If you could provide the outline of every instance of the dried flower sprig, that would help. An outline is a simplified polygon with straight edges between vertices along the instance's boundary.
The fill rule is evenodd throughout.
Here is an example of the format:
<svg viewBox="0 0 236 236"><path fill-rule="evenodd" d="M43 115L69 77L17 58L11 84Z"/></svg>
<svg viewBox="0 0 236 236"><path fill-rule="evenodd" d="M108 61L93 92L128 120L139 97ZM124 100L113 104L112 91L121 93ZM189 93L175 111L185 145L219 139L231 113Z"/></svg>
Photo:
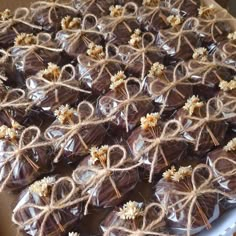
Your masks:
<svg viewBox="0 0 236 236"><path fill-rule="evenodd" d="M185 177L193 175L192 174L192 167L190 166L182 167L181 166L177 172L176 168L173 166L172 165L171 169L168 170L163 173L163 178L169 181L179 182L185 178Z"/></svg>
<svg viewBox="0 0 236 236"><path fill-rule="evenodd" d="M228 152L232 151L236 151L236 138L234 138L228 142L226 146L225 145L223 149Z"/></svg>
<svg viewBox="0 0 236 236"><path fill-rule="evenodd" d="M230 91L236 89L236 75L233 80L230 80L229 82L222 80L224 81L221 81L219 85L220 89L226 92L226 91Z"/></svg>
<svg viewBox="0 0 236 236"><path fill-rule="evenodd" d="M189 98L183 107L184 110L188 111L189 115L191 116L194 112L196 108L200 108L204 106L204 103L201 101L200 100L197 96L194 95L190 98Z"/></svg>
<svg viewBox="0 0 236 236"><path fill-rule="evenodd" d="M69 232L68 236L80 236L80 234L76 232Z"/></svg>
<svg viewBox="0 0 236 236"><path fill-rule="evenodd" d="M133 220L138 217L142 215L143 213L142 209L139 203L135 201L130 201L126 203L125 203L122 208L120 208L118 213L117 214L121 219L126 220Z"/></svg>
<svg viewBox="0 0 236 236"><path fill-rule="evenodd" d="M181 16L177 15L171 15L167 17L167 21L169 22L172 27L174 27L180 25L182 23L182 19Z"/></svg>
<svg viewBox="0 0 236 236"><path fill-rule="evenodd" d="M40 196L41 197L47 197L50 192L50 186L51 188L56 181L55 177L44 177L44 178L40 180L35 182L29 186L29 191L32 193L34 193Z"/></svg>
<svg viewBox="0 0 236 236"><path fill-rule="evenodd" d="M92 163L93 164L94 164L98 161L100 161L100 163L106 163L107 159L107 155L109 146L108 145L104 145L99 148L95 147L93 147L91 148L90 151L91 158L90 159Z"/></svg>
<svg viewBox="0 0 236 236"><path fill-rule="evenodd" d="M196 48L194 51L193 55L192 56L193 59L203 61L207 61L207 57L208 53L207 49L203 47L199 47L201 48Z"/></svg>
<svg viewBox="0 0 236 236"><path fill-rule="evenodd" d="M236 31L232 32L234 33L229 33L227 37L229 40L236 40Z"/></svg>
<svg viewBox="0 0 236 236"><path fill-rule="evenodd" d="M162 174L163 178L169 181L170 181L172 177L176 171L176 170L175 166L172 166L171 168L167 170Z"/></svg>
<svg viewBox="0 0 236 236"><path fill-rule="evenodd" d="M198 10L198 15L202 17L207 17L211 15L215 12L215 6L212 4L208 5L210 6L200 6L200 8Z"/></svg>
<svg viewBox="0 0 236 236"><path fill-rule="evenodd" d="M79 29L81 25L81 18L75 17L68 16L64 17L61 21L61 26L63 30L72 29Z"/></svg>
<svg viewBox="0 0 236 236"><path fill-rule="evenodd" d="M111 18L112 17L118 17L122 16L122 15L124 8L120 5L116 5L114 6L114 5L109 8Z"/></svg>
<svg viewBox="0 0 236 236"><path fill-rule="evenodd" d="M61 71L60 67L57 65L53 63L48 63L48 67L45 69L40 71L39 73L43 75L41 76L50 81L55 81L59 78Z"/></svg>
<svg viewBox="0 0 236 236"><path fill-rule="evenodd" d="M155 63L154 63L149 71L148 77L149 76L158 77L160 76L164 73L165 67L164 65L158 62L157 62Z"/></svg>
<svg viewBox="0 0 236 236"><path fill-rule="evenodd" d="M122 84L124 84L125 79L127 78L125 74L124 75L124 71L119 71L119 72L112 76L111 79L111 83L110 88L111 90L115 90L117 88Z"/></svg>
<svg viewBox="0 0 236 236"><path fill-rule="evenodd" d="M141 121L141 128L144 130L146 130L150 128L156 127L157 124L160 118L160 114L158 113L153 113L149 114L149 113L145 116L147 117L142 117L140 121Z"/></svg>
<svg viewBox="0 0 236 236"><path fill-rule="evenodd" d="M0 20L3 21L9 20L12 16L11 11L8 9L3 10L5 11L0 12Z"/></svg>
<svg viewBox="0 0 236 236"><path fill-rule="evenodd" d="M32 35L34 34L21 33L17 35L14 41L14 45L17 46L23 46L32 45L36 44L37 41L36 36Z"/></svg>
<svg viewBox="0 0 236 236"><path fill-rule="evenodd" d="M143 0L142 5L144 6L151 7L155 7L159 5L160 1L161 0Z"/></svg>
<svg viewBox="0 0 236 236"><path fill-rule="evenodd" d="M130 39L128 43L130 43L128 44L136 48L139 48L141 41L142 43L142 39L141 35L142 33L140 29L136 29L133 34L132 34Z"/></svg>
<svg viewBox="0 0 236 236"><path fill-rule="evenodd" d="M68 121L73 118L72 117L74 113L75 112L73 108L70 108L68 104L64 105L62 105L56 110L55 110L54 114L57 118L61 124L63 124L67 121Z"/></svg>
<svg viewBox="0 0 236 236"><path fill-rule="evenodd" d="M94 59L99 60L104 59L105 57L105 55L103 47L100 45L96 45L96 44L92 42L92 44L91 42L88 46L87 54L89 54L87 55Z"/></svg>
<svg viewBox="0 0 236 236"><path fill-rule="evenodd" d="M6 139L15 140L19 135L19 131L21 127L21 125L17 122L13 120L12 119L11 124L12 127L10 128L5 125L0 126L0 139Z"/></svg>

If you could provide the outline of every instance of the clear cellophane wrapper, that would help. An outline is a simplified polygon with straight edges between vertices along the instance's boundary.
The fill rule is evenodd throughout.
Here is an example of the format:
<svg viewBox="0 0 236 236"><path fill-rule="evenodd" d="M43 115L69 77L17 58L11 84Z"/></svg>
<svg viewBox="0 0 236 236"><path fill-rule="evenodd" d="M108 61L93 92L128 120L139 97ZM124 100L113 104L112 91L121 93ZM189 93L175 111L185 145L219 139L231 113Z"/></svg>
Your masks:
<svg viewBox="0 0 236 236"><path fill-rule="evenodd" d="M102 115L106 117L110 117L114 116L115 118L111 120L112 124L118 128L121 128L127 132L131 131L137 126L139 122L141 117L147 113L153 111L153 106L149 97L143 93L142 88L143 88L142 83L136 78L128 78L119 87L114 90L111 90L99 99L98 103L98 107Z"/></svg>
<svg viewBox="0 0 236 236"><path fill-rule="evenodd" d="M139 180L139 175L137 167L139 165L134 165L130 157L129 158L126 149L119 145L114 145L108 147L105 160L93 162L90 156L86 157L79 165L73 173L73 178L76 183L82 188L82 195L89 196L85 208L85 214L89 213L88 212L88 205L91 204L98 207L103 207L105 208L115 206L123 201L126 194L130 191L135 187Z"/></svg>
<svg viewBox="0 0 236 236"><path fill-rule="evenodd" d="M78 10L73 7L73 1L71 0L65 0L47 1L41 0L43 1L37 1L32 3L30 7L30 8L32 15L32 21L37 25L38 25L42 26L43 30L49 32L54 32L60 30L61 26L60 21L61 23L62 17L63 18L69 15L70 16L77 16L78 14Z"/></svg>
<svg viewBox="0 0 236 236"><path fill-rule="evenodd" d="M52 142L54 147L55 151L58 152L54 160L57 163L62 157L67 162L71 162L78 161L82 157L88 154L91 147L101 145L107 133L104 124L110 119L102 119L96 115L95 109L93 105L89 102L83 101L78 105L77 110L74 110L73 115L62 123L59 119L55 120L45 131L45 136L49 142Z"/></svg>
<svg viewBox="0 0 236 236"><path fill-rule="evenodd" d="M52 161L52 151L49 145L43 141L39 127L31 126L27 128L20 127L17 131L17 137L11 138L11 140L8 136L0 139L0 174L0 191L6 188L13 190L19 189L31 183L40 176L53 170ZM15 129L12 127L7 127L10 129Z"/></svg>
<svg viewBox="0 0 236 236"><path fill-rule="evenodd" d="M29 45L15 45L8 50L10 54L13 59L13 63L17 70L24 73L27 76L36 74L39 71L46 68L47 64L51 62L52 63L58 64L60 62L62 49L58 49L56 43L52 41L51 35L46 33L40 33L36 36L31 36L35 38L35 42L33 44Z"/></svg>
<svg viewBox="0 0 236 236"><path fill-rule="evenodd" d="M46 235L53 236L65 235L65 232L73 225L81 219L82 215L82 204L83 198L81 198L79 189L75 185L72 179L68 177L63 177L59 178L54 176L50 176L38 181L38 183L34 183L20 194L18 202L13 210L12 221L17 225L19 230L25 232L25 234L33 236L37 235L42 236Z"/></svg>

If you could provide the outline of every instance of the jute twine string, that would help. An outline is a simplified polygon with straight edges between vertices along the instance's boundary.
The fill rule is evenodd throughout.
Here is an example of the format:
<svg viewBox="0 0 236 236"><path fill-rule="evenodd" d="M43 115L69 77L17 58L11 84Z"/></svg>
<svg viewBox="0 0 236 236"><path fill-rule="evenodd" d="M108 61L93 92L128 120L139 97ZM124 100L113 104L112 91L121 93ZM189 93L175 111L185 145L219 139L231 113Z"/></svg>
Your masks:
<svg viewBox="0 0 236 236"><path fill-rule="evenodd" d="M117 98L110 96L102 96L100 100L99 101L99 106L103 108L107 117L112 117L116 116L121 112L125 113L124 114L123 119L124 119L127 133L129 130L129 115L130 109L133 109L137 114L138 112L138 104L135 103L146 101L151 101L151 98L147 97L142 94L143 86L139 79L131 77L126 80L125 80L123 84L119 87L117 93L121 93L122 94L122 98ZM130 83L136 84L138 88L137 91L133 92L129 86ZM117 105L115 105L114 107L110 107L112 103Z"/></svg>
<svg viewBox="0 0 236 236"><path fill-rule="evenodd" d="M84 186L82 193L82 195L88 195L88 191L91 190L87 202L86 202L84 214L87 215L88 211L88 207L91 201L94 194L107 178L108 178L115 192L116 192L117 198L120 198L121 196L120 192L112 176L115 173L122 173L131 170L133 170L142 164L140 163L131 166L127 165L131 162L131 159L127 156L127 152L125 148L123 146L119 145L113 145L108 148L107 155L107 159L105 163L102 163L101 167L95 165L87 166L80 166L73 172L72 176L75 182L79 185ZM121 158L114 163L112 163L112 152L115 152L114 151L118 152L122 154ZM80 180L80 177L87 172L93 173L90 177L86 182Z"/></svg>
<svg viewBox="0 0 236 236"><path fill-rule="evenodd" d="M80 2L78 6L79 9L83 9L83 14L87 14L87 13L92 6L96 5L96 6L100 11L104 13L105 11L100 5L97 1L98 0L84 0L80 1L82 0L78 1Z"/></svg>
<svg viewBox="0 0 236 236"><path fill-rule="evenodd" d="M74 136L77 136L85 149L89 151L89 148L80 134L80 130L85 127L90 126L102 125L103 124L114 119L114 117L110 117L103 119L98 118L100 117L96 117L95 109L93 105L87 101L83 101L78 105L76 113L77 116L76 121L71 120L68 124L54 124L47 128L44 134L45 138L52 144L55 146L56 150L59 150L57 155L55 156L54 161L54 162L58 162L62 155L66 146ZM59 130L65 132L62 136L54 138L55 137L49 137L48 134L52 131L56 131L54 130ZM83 114L84 109L87 113L88 114L84 115ZM82 107L86 107L86 109L84 108Z"/></svg>
<svg viewBox="0 0 236 236"><path fill-rule="evenodd" d="M52 186L50 198L48 204L44 205L39 205L35 203L28 203L16 209L13 213L12 217L12 221L21 228L23 228L34 223L39 220L42 219L39 230L37 234L39 236L44 236L45 234L44 230L46 226L48 218L51 216L54 218L55 222L58 222L60 231L64 233L65 229L61 224L60 226L59 222L58 217L56 212L61 210L62 211L66 210L67 208L72 207L79 204L87 199L87 197L76 197L80 192L80 191L74 182L70 177L61 177ZM28 216L29 218L23 221L17 218L17 215L20 214L25 215L25 211L29 211L33 208L36 214ZM60 185L67 185L71 188L68 192L63 194L58 200L58 194L60 194Z"/></svg>

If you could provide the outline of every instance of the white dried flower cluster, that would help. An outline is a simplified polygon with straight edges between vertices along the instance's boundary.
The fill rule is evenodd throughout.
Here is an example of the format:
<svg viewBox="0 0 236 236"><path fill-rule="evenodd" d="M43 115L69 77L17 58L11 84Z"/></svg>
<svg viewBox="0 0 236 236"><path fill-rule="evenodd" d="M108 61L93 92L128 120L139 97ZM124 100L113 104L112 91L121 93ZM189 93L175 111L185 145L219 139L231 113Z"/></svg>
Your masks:
<svg viewBox="0 0 236 236"><path fill-rule="evenodd" d="M224 91L230 91L236 89L236 77L235 75L234 79L229 81L230 82L225 81L221 81L219 85L220 89Z"/></svg>
<svg viewBox="0 0 236 236"><path fill-rule="evenodd" d="M80 236L80 234L76 232L69 232L68 236Z"/></svg>
<svg viewBox="0 0 236 236"><path fill-rule="evenodd" d="M67 121L72 118L74 113L74 109L69 107L69 105L67 104L65 105L61 105L58 109L54 111L54 114L60 123L63 124Z"/></svg>
<svg viewBox="0 0 236 236"><path fill-rule="evenodd" d="M14 41L14 44L17 46L26 46L36 44L37 41L35 36L32 34L21 33L17 35Z"/></svg>
<svg viewBox="0 0 236 236"><path fill-rule="evenodd" d="M61 21L61 26L63 30L70 29L79 29L81 25L81 19L77 17L65 16L67 17L64 17Z"/></svg>
<svg viewBox="0 0 236 236"><path fill-rule="evenodd" d="M200 108L204 106L204 103L201 101L200 100L197 96L194 95L190 98L189 98L183 107L184 110L188 111L188 112L190 116L195 112L193 111L197 108Z"/></svg>
<svg viewBox="0 0 236 236"><path fill-rule="evenodd" d="M128 43L130 43L128 44L134 47L137 48L139 47L142 40L141 34L142 34L141 30L140 29L136 29L133 34L132 34L130 39Z"/></svg>
<svg viewBox="0 0 236 236"><path fill-rule="evenodd" d="M117 213L120 218L124 220L133 220L137 217L141 215L142 215L143 212L139 204L140 203L138 203L134 201L130 201L125 204L124 204L122 208L120 208L118 213Z"/></svg>
<svg viewBox="0 0 236 236"><path fill-rule="evenodd" d="M181 24L182 23L182 19L181 16L177 15L171 15L167 17L167 21L171 24L172 27L174 27Z"/></svg>
<svg viewBox="0 0 236 236"><path fill-rule="evenodd" d="M212 4L208 5L210 6L200 6L200 8L198 10L198 15L201 16L206 17L210 15L215 12L215 6Z"/></svg>
<svg viewBox="0 0 236 236"><path fill-rule="evenodd" d="M164 172L162 176L163 176L163 178L169 181L180 182L178 181L182 180L187 176L191 176L192 174L192 167L190 166L182 167L181 166L177 172L176 168L173 166L172 165L171 169L168 170Z"/></svg>
<svg viewBox="0 0 236 236"><path fill-rule="evenodd" d="M194 51L193 56L192 54L193 59L203 61L207 61L207 57L208 53L207 49L203 47L199 47L201 48L196 48Z"/></svg>
<svg viewBox="0 0 236 236"><path fill-rule="evenodd" d="M236 31L232 32L234 33L229 33L227 37L229 40L236 40Z"/></svg>
<svg viewBox="0 0 236 236"><path fill-rule="evenodd" d="M141 121L141 128L144 130L146 130L152 127L156 127L157 124L160 118L160 114L158 113L153 113L149 114L149 113L145 116L147 117L142 117L140 121Z"/></svg>
<svg viewBox="0 0 236 236"><path fill-rule="evenodd" d="M233 138L233 139L229 141L225 147L223 149L228 152L231 151L236 151L236 138Z"/></svg>
<svg viewBox="0 0 236 236"><path fill-rule="evenodd" d="M6 9L2 12L0 12L0 19L1 21L5 21L9 20L12 16L11 11L8 9Z"/></svg>
<svg viewBox="0 0 236 236"><path fill-rule="evenodd" d="M29 190L31 193L35 193L41 197L47 197L49 193L50 189L55 182L55 177L44 177L44 178L40 180L35 182L29 186Z"/></svg>
<svg viewBox="0 0 236 236"><path fill-rule="evenodd" d="M48 67L45 69L40 71L39 73L46 79L50 81L56 81L59 77L61 73L61 70L59 66L53 63L48 63Z"/></svg>
<svg viewBox="0 0 236 236"><path fill-rule="evenodd" d="M149 76L157 77L161 75L162 75L165 69L165 66L162 64L158 62L154 63L149 71L148 77Z"/></svg>
<svg viewBox="0 0 236 236"><path fill-rule="evenodd" d="M119 71L119 72L112 76L111 78L111 82L110 89L112 90L116 90L114 89L118 88L122 83L123 85L126 78L126 74L125 76L124 71Z"/></svg>
<svg viewBox="0 0 236 236"><path fill-rule="evenodd" d="M109 8L111 18L112 17L118 17L122 16L124 8L120 5L116 5L114 6L114 5Z"/></svg>
<svg viewBox="0 0 236 236"><path fill-rule="evenodd" d="M160 1L161 0L143 0L142 6L143 4L143 6L152 7L157 7L159 5Z"/></svg>
<svg viewBox="0 0 236 236"><path fill-rule="evenodd" d="M96 45L96 44L92 42L92 44L91 42L88 46L87 54L92 58L98 60L104 59L105 58L105 54L102 46L100 45Z"/></svg>
<svg viewBox="0 0 236 236"><path fill-rule="evenodd" d="M11 124L12 127L10 128L5 125L0 126L0 139L8 139L12 140L16 139L19 135L19 132L18 132L21 127L21 125L17 122L13 120L12 119Z"/></svg>
<svg viewBox="0 0 236 236"><path fill-rule="evenodd" d="M109 148L108 145L104 145L99 148L95 147L92 147L90 150L90 155L91 155L90 159L92 163L93 164L94 164L98 161L100 161L102 163L106 163L107 159L107 155L108 149Z"/></svg>

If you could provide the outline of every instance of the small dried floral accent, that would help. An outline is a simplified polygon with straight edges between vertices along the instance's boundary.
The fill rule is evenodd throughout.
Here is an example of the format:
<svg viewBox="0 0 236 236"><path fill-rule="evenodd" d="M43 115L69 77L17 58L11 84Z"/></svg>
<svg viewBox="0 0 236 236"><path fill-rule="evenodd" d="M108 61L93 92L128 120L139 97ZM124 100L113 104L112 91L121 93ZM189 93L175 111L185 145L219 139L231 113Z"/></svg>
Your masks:
<svg viewBox="0 0 236 236"><path fill-rule="evenodd" d="M12 127L10 128L5 125L0 126L0 139L8 139L12 140L16 139L19 135L19 131L21 127L21 125L17 122L13 120L11 122Z"/></svg>
<svg viewBox="0 0 236 236"><path fill-rule="evenodd" d="M159 5L160 1L161 0L143 0L142 6L143 5L144 6L151 7L155 7Z"/></svg>
<svg viewBox="0 0 236 236"><path fill-rule="evenodd" d="M109 8L111 18L112 17L118 17L122 16L122 15L124 8L120 5L116 5L114 6L114 5Z"/></svg>
<svg viewBox="0 0 236 236"><path fill-rule="evenodd" d="M106 163L107 159L107 155L108 149L109 148L108 145L104 145L99 148L95 147L92 147L90 150L90 155L91 155L90 159L92 163L93 164L94 164L98 161L100 161L102 163Z"/></svg>
<svg viewBox="0 0 236 236"><path fill-rule="evenodd" d="M133 220L137 217L143 214L143 212L139 204L140 203L138 203L134 201L130 201L125 204L124 204L122 208L120 208L118 213L117 213L120 218L124 220Z"/></svg>
<svg viewBox="0 0 236 236"><path fill-rule="evenodd" d="M229 40L236 40L236 31L232 32L234 33L229 33L227 37Z"/></svg>
<svg viewBox="0 0 236 236"><path fill-rule="evenodd" d="M225 147L223 149L228 152L231 151L236 151L236 138L233 138L233 139L229 141Z"/></svg>
<svg viewBox="0 0 236 236"><path fill-rule="evenodd" d="M35 193L41 197L47 197L50 192L50 187L52 187L52 186L55 182L56 181L54 177L44 177L44 178L40 180L35 182L31 185L29 186L29 190L31 193Z"/></svg>
<svg viewBox="0 0 236 236"><path fill-rule="evenodd" d="M207 49L203 47L199 47L201 48L197 48L195 49L192 57L194 58L192 59L203 61L207 61L207 57L208 53Z"/></svg>
<svg viewBox="0 0 236 236"><path fill-rule="evenodd" d="M167 17L167 20L171 25L173 27L180 25L182 23L182 19L181 16L177 15L171 15Z"/></svg>
<svg viewBox="0 0 236 236"><path fill-rule="evenodd" d="M202 17L207 17L211 15L215 12L215 6L212 4L208 5L210 6L201 6L198 10L198 15Z"/></svg>
<svg viewBox="0 0 236 236"><path fill-rule="evenodd" d="M148 77L149 76L158 77L160 76L164 73L165 67L164 65L158 62L157 62L155 63L154 63L149 71Z"/></svg>
<svg viewBox="0 0 236 236"><path fill-rule="evenodd" d="M193 111L197 108L199 108L203 107L204 103L200 101L200 99L196 96L194 95L190 98L189 98L183 107L184 110L188 111L188 112L190 116L195 112Z"/></svg>
<svg viewBox="0 0 236 236"><path fill-rule="evenodd" d="M62 105L58 108L60 109L55 110L54 114L60 123L63 124L67 121L68 121L73 118L72 117L74 113L74 109L69 107L69 106L67 103L66 105Z"/></svg>
<svg viewBox="0 0 236 236"><path fill-rule="evenodd" d="M133 34L132 34L130 39L128 43L130 44L128 45L134 46L132 47L139 48L140 46L140 42L141 44L142 39L141 35L142 33L140 29L136 29Z"/></svg>
<svg viewBox="0 0 236 236"><path fill-rule="evenodd" d="M163 178L169 181L179 182L180 181L184 179L185 177L193 175L192 174L192 167L190 166L182 167L181 166L177 172L176 168L173 166L172 165L171 169L168 170L163 173Z"/></svg>
<svg viewBox="0 0 236 236"><path fill-rule="evenodd" d="M76 232L69 232L68 236L80 236L80 234Z"/></svg>
<svg viewBox="0 0 236 236"><path fill-rule="evenodd" d="M220 89L224 91L228 91L236 89L236 77L235 75L234 79L229 81L230 82L225 81L221 81L219 85Z"/></svg>
<svg viewBox="0 0 236 236"><path fill-rule="evenodd" d="M96 44L92 42L92 44L91 42L88 46L87 54L89 54L87 55L94 59L99 60L104 59L105 57L105 55L103 47L100 45L96 45Z"/></svg>
<svg viewBox="0 0 236 236"><path fill-rule="evenodd" d="M8 9L6 9L2 12L0 12L0 20L3 21L9 20L12 16L11 11Z"/></svg>
<svg viewBox="0 0 236 236"><path fill-rule="evenodd" d="M125 78L126 80L126 74L125 76L124 71L119 71L119 72L111 77L111 83L110 88L111 90L115 90L117 88L121 85L124 84Z"/></svg>
<svg viewBox="0 0 236 236"><path fill-rule="evenodd" d="M36 40L37 41L35 36L32 34L21 33L17 35L15 39L14 44L16 46L26 46L36 44Z"/></svg>
<svg viewBox="0 0 236 236"><path fill-rule="evenodd" d="M67 17L64 17L61 21L61 26L63 30L70 29L79 29L81 25L81 19L77 17L65 16Z"/></svg>
<svg viewBox="0 0 236 236"><path fill-rule="evenodd" d="M61 71L60 67L53 63L48 63L48 65L47 69L41 71L38 73L42 74L42 77L50 81L57 81L60 75Z"/></svg>
<svg viewBox="0 0 236 236"><path fill-rule="evenodd" d="M156 126L160 118L160 114L158 113L153 113L149 114L149 113L145 116L147 117L142 117L140 121L141 121L141 128L144 130L146 130L153 127L157 127Z"/></svg>

